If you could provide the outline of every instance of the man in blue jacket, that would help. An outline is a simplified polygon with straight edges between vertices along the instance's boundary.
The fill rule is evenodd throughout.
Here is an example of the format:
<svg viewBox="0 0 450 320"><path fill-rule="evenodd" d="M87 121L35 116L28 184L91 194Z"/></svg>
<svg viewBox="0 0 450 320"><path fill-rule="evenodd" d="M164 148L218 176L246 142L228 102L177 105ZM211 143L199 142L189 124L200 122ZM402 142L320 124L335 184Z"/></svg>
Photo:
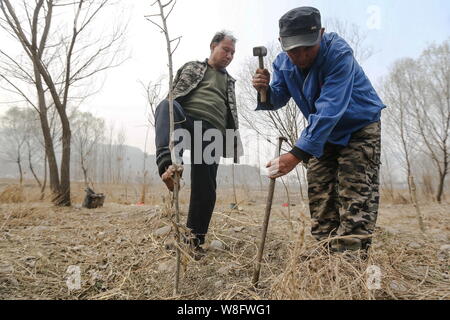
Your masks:
<svg viewBox="0 0 450 320"><path fill-rule="evenodd" d="M268 163L270 178L278 178L292 171L302 161L307 168L309 206L312 220L312 234L318 240L324 240L330 237L341 236L347 237L330 241L329 246L332 251L367 250L371 243L371 237L376 223L379 199L380 137L380 124L381 110L385 107L363 70L355 59L351 47L337 33L326 33L321 24L320 11L311 7L300 7L287 12L280 20L280 40L283 52L278 55L273 64L272 82L268 70L258 69L253 79L253 87L258 90L267 90L267 101L262 103L259 95L257 110L273 111L284 107L291 98L295 101L308 123L290 152Z"/></svg>

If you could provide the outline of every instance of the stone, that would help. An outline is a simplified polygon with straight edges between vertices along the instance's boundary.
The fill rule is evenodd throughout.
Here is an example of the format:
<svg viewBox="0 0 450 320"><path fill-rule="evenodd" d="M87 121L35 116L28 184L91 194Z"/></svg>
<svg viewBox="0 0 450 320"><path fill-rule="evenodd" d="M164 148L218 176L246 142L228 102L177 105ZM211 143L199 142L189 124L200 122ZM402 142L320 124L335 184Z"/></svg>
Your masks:
<svg viewBox="0 0 450 320"><path fill-rule="evenodd" d="M36 264L37 258L32 256L28 256L30 257L26 257L19 260L24 263L27 267L34 268Z"/></svg>
<svg viewBox="0 0 450 320"><path fill-rule="evenodd" d="M164 273L172 273L174 272L176 267L173 261L168 261L166 262L160 263L158 266L158 271Z"/></svg>
<svg viewBox="0 0 450 320"><path fill-rule="evenodd" d="M153 212L151 213L147 216L148 221L149 220L151 220L157 217L158 215L158 213L157 212Z"/></svg>
<svg viewBox="0 0 450 320"><path fill-rule="evenodd" d="M10 276L6 277L0 277L0 284L6 284L8 286L18 286L19 284L18 280L14 277L13 276Z"/></svg>
<svg viewBox="0 0 450 320"><path fill-rule="evenodd" d="M216 250L225 250L225 246L222 241L216 240L214 240L210 243L209 248L209 249Z"/></svg>
<svg viewBox="0 0 450 320"><path fill-rule="evenodd" d="M243 226L239 227L235 227L234 226L233 231L238 233L243 231L245 228L246 227L241 227Z"/></svg>
<svg viewBox="0 0 450 320"><path fill-rule="evenodd" d="M407 291L407 288L403 285L397 281L396 280L392 280L394 281L391 281L390 285L391 289L392 289L396 291L404 292Z"/></svg>
<svg viewBox="0 0 450 320"><path fill-rule="evenodd" d="M70 248L74 251L78 251L86 247L84 246L86 245L80 245Z"/></svg>
<svg viewBox="0 0 450 320"><path fill-rule="evenodd" d="M217 274L218 273L222 275L228 275L228 273L230 268L229 266L225 266L220 268L217 270Z"/></svg>
<svg viewBox="0 0 450 320"><path fill-rule="evenodd" d="M394 235L398 235L400 233L399 230L398 230L394 228L388 227L384 227L384 231L389 234Z"/></svg>
<svg viewBox="0 0 450 320"><path fill-rule="evenodd" d="M443 245L440 247L440 251L443 252L450 253L450 244L446 244L448 245Z"/></svg>
<svg viewBox="0 0 450 320"><path fill-rule="evenodd" d="M408 248L409 247L413 249L418 249L422 248L422 245L416 242L411 242L408 244Z"/></svg>
<svg viewBox="0 0 450 320"><path fill-rule="evenodd" d="M168 235L172 229L171 226L165 226L161 228L160 228L153 232L154 235L158 237L162 237Z"/></svg>
<svg viewBox="0 0 450 320"><path fill-rule="evenodd" d="M216 281L214 284L215 287L220 289L223 288L223 284L224 284L222 280L218 280L220 281Z"/></svg>
<svg viewBox="0 0 450 320"><path fill-rule="evenodd" d="M13 266L9 264L3 263L4 264L0 264L0 284L5 284L11 286L18 286L19 284L17 280L13 275L14 271L14 267Z"/></svg>
<svg viewBox="0 0 450 320"><path fill-rule="evenodd" d="M8 264L0 264L0 274L13 274L14 272L14 267L12 265Z"/></svg>
<svg viewBox="0 0 450 320"><path fill-rule="evenodd" d="M45 232L51 229L49 228L51 227L45 226L33 226L35 227L31 227L31 231L34 233L40 233Z"/></svg>

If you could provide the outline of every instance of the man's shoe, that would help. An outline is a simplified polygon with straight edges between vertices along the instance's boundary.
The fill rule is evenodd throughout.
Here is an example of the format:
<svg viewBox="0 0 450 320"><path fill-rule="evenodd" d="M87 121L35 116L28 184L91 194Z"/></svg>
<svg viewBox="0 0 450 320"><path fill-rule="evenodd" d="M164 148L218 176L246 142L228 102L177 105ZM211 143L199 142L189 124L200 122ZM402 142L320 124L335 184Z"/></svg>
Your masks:
<svg viewBox="0 0 450 320"><path fill-rule="evenodd" d="M198 247L194 247L192 251L192 256L194 259L194 260L198 261L204 257L206 256L206 250L201 247L202 246L196 246Z"/></svg>
<svg viewBox="0 0 450 320"><path fill-rule="evenodd" d="M206 255L206 250L201 247L200 245L196 245L192 239L189 239L185 237L182 237L184 244L187 245L187 250L188 252L194 260L198 261ZM165 243L165 249L169 251L176 251L176 245L175 240L172 239Z"/></svg>

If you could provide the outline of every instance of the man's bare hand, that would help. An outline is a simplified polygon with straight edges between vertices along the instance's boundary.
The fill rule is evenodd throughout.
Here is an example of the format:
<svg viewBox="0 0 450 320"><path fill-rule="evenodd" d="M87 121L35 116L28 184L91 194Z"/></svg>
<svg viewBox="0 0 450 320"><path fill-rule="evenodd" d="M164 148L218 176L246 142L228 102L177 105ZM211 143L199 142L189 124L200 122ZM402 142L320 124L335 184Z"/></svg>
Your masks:
<svg viewBox="0 0 450 320"><path fill-rule="evenodd" d="M260 90L266 90L269 88L270 78L270 74L268 70L266 69L257 69L252 82L254 88L259 91Z"/></svg>
<svg viewBox="0 0 450 320"><path fill-rule="evenodd" d="M266 166L267 169L268 167L269 178L273 179L281 177L287 174L293 170L301 161L292 154L291 153L287 153L269 162Z"/></svg>
<svg viewBox="0 0 450 320"><path fill-rule="evenodd" d="M174 184L174 179L176 171L176 166L172 165L171 166L167 168L167 169L161 177L163 182L164 182L169 190L169 191L173 192L175 183ZM183 168L182 166L178 166L178 171L181 177L183 172Z"/></svg>

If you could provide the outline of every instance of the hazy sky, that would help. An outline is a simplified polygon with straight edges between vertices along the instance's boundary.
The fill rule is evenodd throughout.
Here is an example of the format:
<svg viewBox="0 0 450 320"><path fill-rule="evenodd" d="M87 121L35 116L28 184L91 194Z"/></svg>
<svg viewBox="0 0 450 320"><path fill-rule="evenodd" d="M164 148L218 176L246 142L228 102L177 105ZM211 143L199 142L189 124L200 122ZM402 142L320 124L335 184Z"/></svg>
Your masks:
<svg viewBox="0 0 450 320"><path fill-rule="evenodd" d="M169 22L170 31L173 37L184 36L174 58L175 70L189 60L202 60L209 55L209 42L216 31L223 29L231 30L238 39L235 58L228 71L233 75L237 75L243 60L252 54L252 47L266 44L278 39L278 20L284 13L293 8L304 5L313 5L321 11L323 19L335 18L358 25L366 36L367 45L373 46L375 54L362 65L372 82L377 83L378 78L386 74L390 65L397 59L403 57L416 57L429 43L445 41L450 35L450 2L446 0L338 0L297 1L285 0L179 0ZM130 59L118 68L109 71L102 90L98 95L88 100L82 108L115 123L115 127L123 127L126 131L128 144L143 148L145 135L145 99L138 81L155 80L166 72L167 59L163 37L152 24L144 19L144 15L155 12L150 6L153 0L122 0L116 12L104 16L105 21L115 21L118 16L130 17L128 38L126 44L130 52ZM148 145L149 152L154 152L153 135Z"/></svg>

